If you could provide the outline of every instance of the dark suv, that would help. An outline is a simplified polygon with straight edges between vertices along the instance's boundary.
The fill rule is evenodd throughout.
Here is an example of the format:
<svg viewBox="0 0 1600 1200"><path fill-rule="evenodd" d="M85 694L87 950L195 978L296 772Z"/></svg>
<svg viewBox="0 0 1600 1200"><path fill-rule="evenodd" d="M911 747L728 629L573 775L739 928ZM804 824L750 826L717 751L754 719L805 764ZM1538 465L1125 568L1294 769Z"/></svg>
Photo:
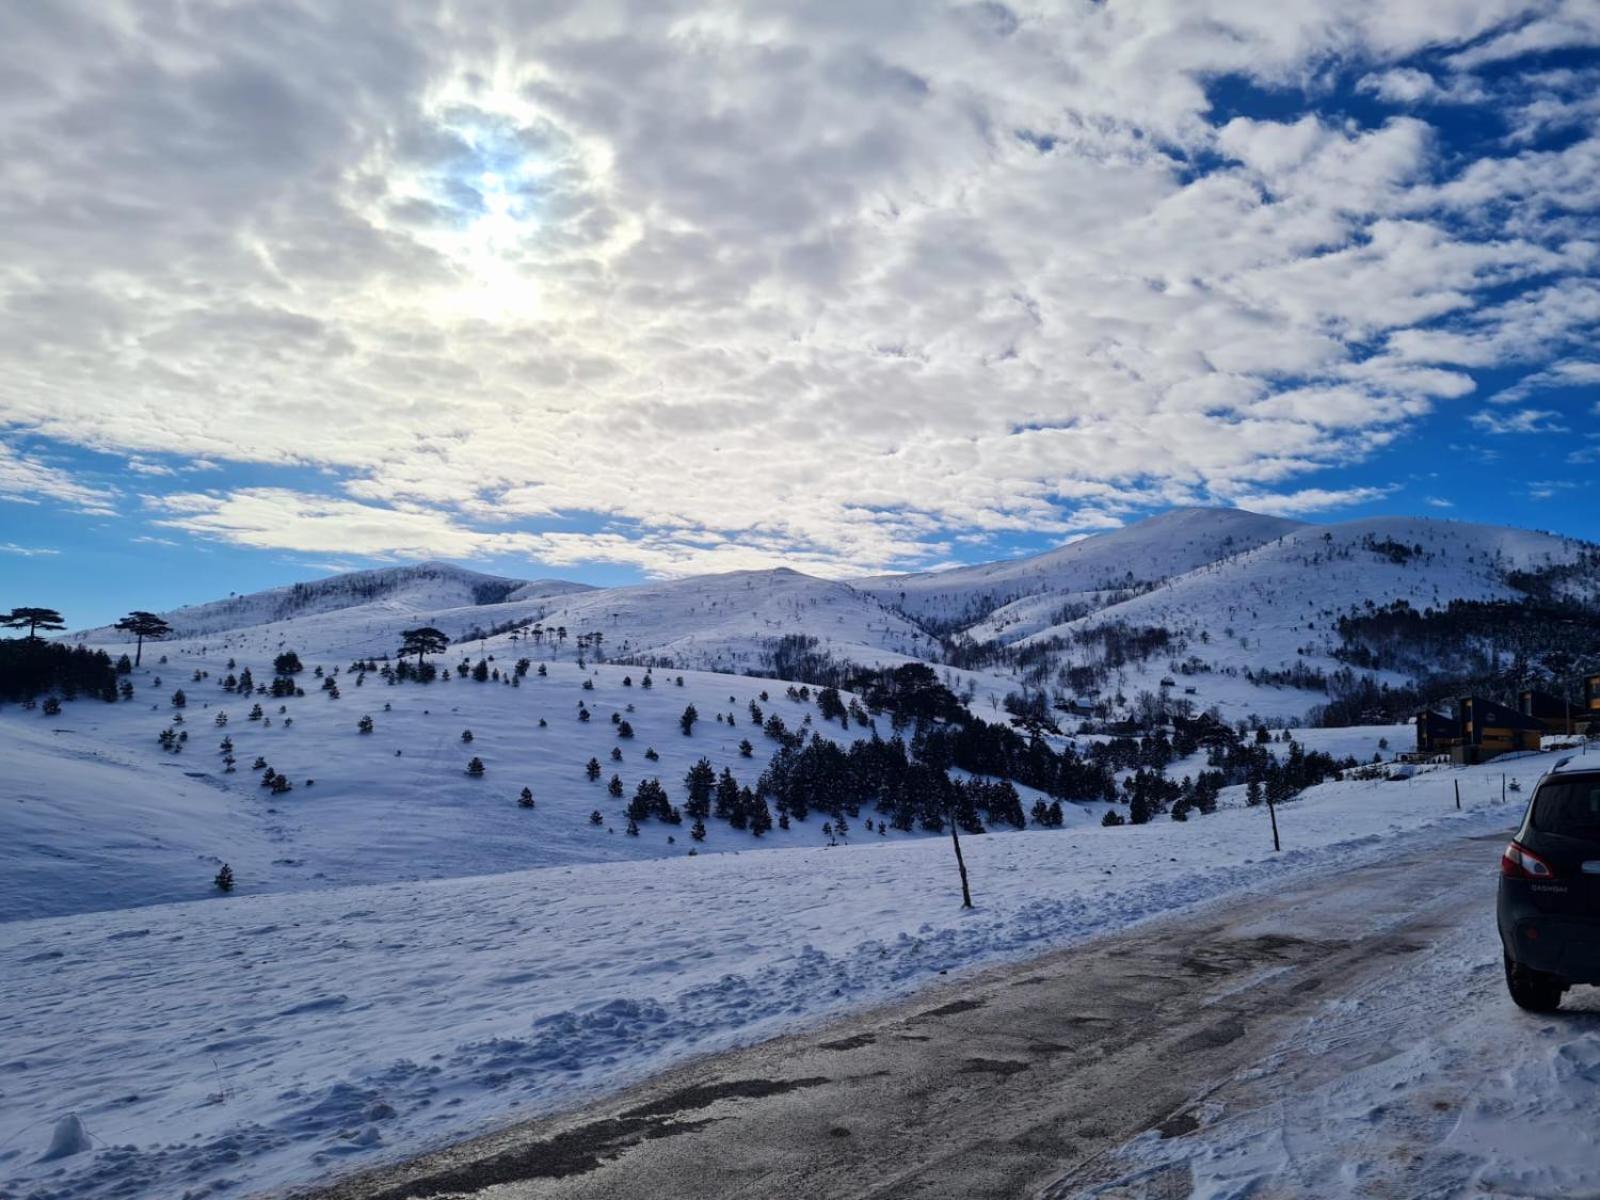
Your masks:
<svg viewBox="0 0 1600 1200"><path fill-rule="evenodd" d="M1575 984L1600 984L1600 760L1562 759L1536 786L1520 829L1502 855L1498 905L1498 920L1509 992L1516 1005L1537 1013L1557 1010L1564 990Z"/></svg>

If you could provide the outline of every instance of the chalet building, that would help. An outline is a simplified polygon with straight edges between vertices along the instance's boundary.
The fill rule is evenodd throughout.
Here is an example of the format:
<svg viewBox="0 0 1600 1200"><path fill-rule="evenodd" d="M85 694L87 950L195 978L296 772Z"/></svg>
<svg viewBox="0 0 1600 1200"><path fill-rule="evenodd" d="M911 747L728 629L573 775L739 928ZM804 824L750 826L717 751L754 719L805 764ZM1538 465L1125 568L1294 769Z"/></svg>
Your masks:
<svg viewBox="0 0 1600 1200"><path fill-rule="evenodd" d="M1593 712L1600 712L1600 673L1587 675L1584 682L1584 707Z"/></svg>
<svg viewBox="0 0 1600 1200"><path fill-rule="evenodd" d="M1505 753L1517 751L1536 751L1540 749L1545 728L1541 722L1507 706L1479 697L1468 696L1457 700L1457 742L1452 748L1452 756L1457 763L1470 764L1479 763Z"/></svg>
<svg viewBox="0 0 1600 1200"><path fill-rule="evenodd" d="M1519 711L1525 716L1540 722L1547 733L1571 734L1585 718L1585 712L1582 706L1559 696L1527 688L1519 694Z"/></svg>
<svg viewBox="0 0 1600 1200"><path fill-rule="evenodd" d="M1418 753L1424 755L1444 754L1450 751L1459 737L1458 725L1454 717L1425 708L1416 714L1415 721Z"/></svg>

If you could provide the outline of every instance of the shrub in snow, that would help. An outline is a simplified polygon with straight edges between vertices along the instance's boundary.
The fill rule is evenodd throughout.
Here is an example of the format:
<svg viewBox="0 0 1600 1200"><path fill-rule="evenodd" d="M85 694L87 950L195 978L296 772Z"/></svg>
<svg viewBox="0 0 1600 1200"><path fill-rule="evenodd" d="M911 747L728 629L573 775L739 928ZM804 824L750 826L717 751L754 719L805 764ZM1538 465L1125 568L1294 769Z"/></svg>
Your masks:
<svg viewBox="0 0 1600 1200"><path fill-rule="evenodd" d="M585 767L585 773L590 782L597 781L601 773L601 767L597 758L591 757Z"/></svg>
<svg viewBox="0 0 1600 1200"><path fill-rule="evenodd" d="M484 775L485 771L485 765L479 757L474 756L469 762L466 769L466 773L470 776L475 777L480 777Z"/></svg>
<svg viewBox="0 0 1600 1200"><path fill-rule="evenodd" d="M521 807L528 808L533 808L535 804L533 793L529 787L525 786L521 791L518 802Z"/></svg>
<svg viewBox="0 0 1600 1200"><path fill-rule="evenodd" d="M614 774L608 783L607 788L608 792L612 797L619 798L623 795L624 787L619 775Z"/></svg>
<svg viewBox="0 0 1600 1200"><path fill-rule="evenodd" d="M43 715L50 716L55 716L60 714L61 710L61 702L56 696L49 696L42 702L41 709Z"/></svg>
<svg viewBox="0 0 1600 1200"><path fill-rule="evenodd" d="M474 740L474 735L470 729L466 729L461 733L460 738L461 742L469 744Z"/></svg>
<svg viewBox="0 0 1600 1200"><path fill-rule="evenodd" d="M289 676L303 671L303 665L296 652L289 650L281 653L275 657L273 662L274 674L281 676Z"/></svg>
<svg viewBox="0 0 1600 1200"><path fill-rule="evenodd" d="M186 693L180 688L175 691L171 698L171 705L176 708L180 709L186 707L187 701Z"/></svg>
<svg viewBox="0 0 1600 1200"><path fill-rule="evenodd" d="M622 738L630 739L635 735L631 723L625 720L619 720L617 728L617 737Z"/></svg>
<svg viewBox="0 0 1600 1200"><path fill-rule="evenodd" d="M358 722L358 732L361 734L371 734L374 729L374 723L373 718L369 715L364 715Z"/></svg>
<svg viewBox="0 0 1600 1200"><path fill-rule="evenodd" d="M650 761L659 761L659 755L653 748L647 748L645 754L645 758Z"/></svg>
<svg viewBox="0 0 1600 1200"><path fill-rule="evenodd" d="M232 891L234 887L234 875L229 864L225 862L214 878L213 882L215 887L220 891L227 893Z"/></svg>
<svg viewBox="0 0 1600 1200"><path fill-rule="evenodd" d="M1101 822L1102 826L1107 827L1112 827L1121 826L1126 823L1124 819L1119 813L1114 810L1108 810L1104 815Z"/></svg>

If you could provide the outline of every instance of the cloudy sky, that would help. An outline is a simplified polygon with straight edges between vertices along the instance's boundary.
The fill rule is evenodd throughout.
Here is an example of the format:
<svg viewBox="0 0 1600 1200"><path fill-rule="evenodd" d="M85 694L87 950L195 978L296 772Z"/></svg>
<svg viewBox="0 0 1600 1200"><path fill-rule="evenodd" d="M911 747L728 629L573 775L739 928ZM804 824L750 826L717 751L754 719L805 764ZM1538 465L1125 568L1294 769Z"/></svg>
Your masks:
<svg viewBox="0 0 1600 1200"><path fill-rule="evenodd" d="M605 581L779 564L835 575L980 560L1036 550L1176 504L1227 504L1319 520L1419 511L1600 536L1600 351L1600 5L1591 0L1112 0L1096 3L627 3L464 0L58 0L0 6L0 570L8 603L58 603L75 623L378 562L437 556L509 572Z"/></svg>

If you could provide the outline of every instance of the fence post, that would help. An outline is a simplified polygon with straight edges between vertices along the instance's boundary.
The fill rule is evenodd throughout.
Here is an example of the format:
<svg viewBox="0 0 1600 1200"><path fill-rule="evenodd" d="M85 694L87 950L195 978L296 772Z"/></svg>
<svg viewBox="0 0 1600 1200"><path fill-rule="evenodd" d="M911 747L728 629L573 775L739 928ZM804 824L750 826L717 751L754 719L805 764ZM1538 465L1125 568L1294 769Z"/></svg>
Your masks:
<svg viewBox="0 0 1600 1200"><path fill-rule="evenodd" d="M1461 805L1459 779L1454 780L1455 798L1456 809L1461 810Z"/></svg>
<svg viewBox="0 0 1600 1200"><path fill-rule="evenodd" d="M1276 823L1275 810L1275 806L1269 795L1267 801L1271 822L1275 852L1281 851L1278 828Z"/></svg>

